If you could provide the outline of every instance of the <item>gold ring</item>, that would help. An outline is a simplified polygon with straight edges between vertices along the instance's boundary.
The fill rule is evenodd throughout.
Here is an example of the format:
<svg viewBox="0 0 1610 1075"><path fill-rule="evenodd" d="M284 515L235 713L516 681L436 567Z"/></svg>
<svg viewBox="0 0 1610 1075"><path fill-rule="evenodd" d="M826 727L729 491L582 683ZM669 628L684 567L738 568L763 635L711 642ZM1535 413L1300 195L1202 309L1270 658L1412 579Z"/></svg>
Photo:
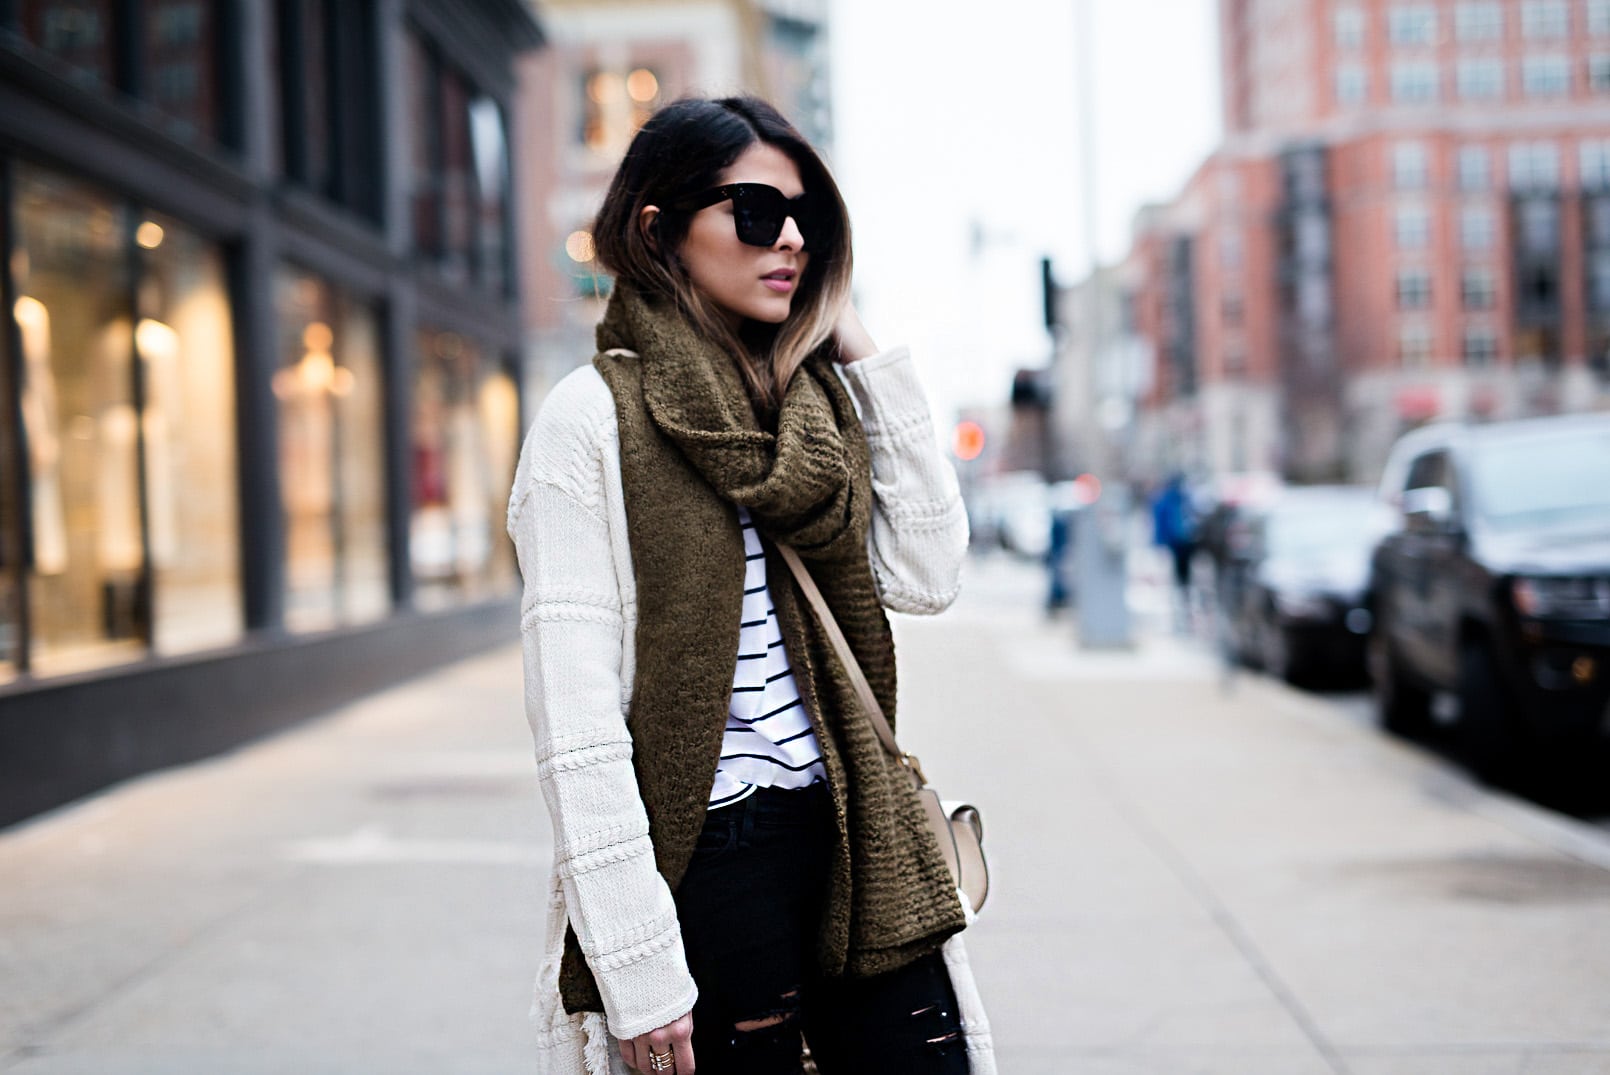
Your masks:
<svg viewBox="0 0 1610 1075"><path fill-rule="evenodd" d="M675 1066L674 1052L668 1049L662 1053L656 1053L651 1050L649 1054L650 1070L654 1072L661 1072L673 1070Z"/></svg>

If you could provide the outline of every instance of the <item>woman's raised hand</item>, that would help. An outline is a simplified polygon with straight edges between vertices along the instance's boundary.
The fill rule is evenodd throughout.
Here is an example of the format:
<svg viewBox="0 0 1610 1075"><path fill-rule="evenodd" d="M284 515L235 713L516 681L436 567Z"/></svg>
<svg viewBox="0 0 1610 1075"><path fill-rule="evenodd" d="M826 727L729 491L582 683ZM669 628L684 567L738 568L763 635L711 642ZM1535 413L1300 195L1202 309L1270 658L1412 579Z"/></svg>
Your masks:
<svg viewBox="0 0 1610 1075"><path fill-rule="evenodd" d="M644 1075L661 1075L673 1071L678 1075L693 1075L695 1069L691 1038L693 1024L691 1012L665 1026L619 1043L623 1060L629 1068ZM668 1053L674 1057L674 1065L666 1066L662 1060L659 1067L651 1060L651 1056L663 1058Z"/></svg>
<svg viewBox="0 0 1610 1075"><path fill-rule="evenodd" d="M845 364L878 354L878 349L864 326L852 301L846 300L841 308L834 331L834 339L838 346L839 361Z"/></svg>

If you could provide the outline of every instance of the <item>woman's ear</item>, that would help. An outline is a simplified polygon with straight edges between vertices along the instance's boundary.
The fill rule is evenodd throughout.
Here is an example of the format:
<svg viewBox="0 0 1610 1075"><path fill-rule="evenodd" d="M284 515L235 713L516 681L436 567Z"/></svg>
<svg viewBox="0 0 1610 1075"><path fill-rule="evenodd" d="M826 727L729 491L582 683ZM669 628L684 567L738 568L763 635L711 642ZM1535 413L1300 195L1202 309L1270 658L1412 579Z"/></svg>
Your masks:
<svg viewBox="0 0 1610 1075"><path fill-rule="evenodd" d="M661 212L657 206L649 205L642 208L639 214L638 223L644 238L651 250L658 250L656 225Z"/></svg>

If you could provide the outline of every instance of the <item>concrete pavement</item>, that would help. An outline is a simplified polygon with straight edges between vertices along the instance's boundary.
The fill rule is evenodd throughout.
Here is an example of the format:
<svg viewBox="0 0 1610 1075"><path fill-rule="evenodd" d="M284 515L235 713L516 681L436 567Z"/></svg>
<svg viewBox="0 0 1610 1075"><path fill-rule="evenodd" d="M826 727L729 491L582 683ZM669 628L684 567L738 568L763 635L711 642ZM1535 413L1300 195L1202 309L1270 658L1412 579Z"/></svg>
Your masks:
<svg viewBox="0 0 1610 1075"><path fill-rule="evenodd" d="M1251 677L1227 683L1208 656L1153 630L1132 654L1081 654L1066 627L1038 616L1038 577L1018 566L990 560L973 565L966 598L943 618L899 620L904 739L947 795L966 795L983 806L997 887L970 944L1006 1074L1416 1075L1610 1073L1610 841L1603 832L1476 789L1455 770L1338 715L1323 703ZM519 651L511 647L385 692L301 728L205 763L146 777L0 835L0 1071L22 1075L129 1073L497 1073L531 1070L525 1011L537 956L541 880L551 848L519 707Z"/></svg>

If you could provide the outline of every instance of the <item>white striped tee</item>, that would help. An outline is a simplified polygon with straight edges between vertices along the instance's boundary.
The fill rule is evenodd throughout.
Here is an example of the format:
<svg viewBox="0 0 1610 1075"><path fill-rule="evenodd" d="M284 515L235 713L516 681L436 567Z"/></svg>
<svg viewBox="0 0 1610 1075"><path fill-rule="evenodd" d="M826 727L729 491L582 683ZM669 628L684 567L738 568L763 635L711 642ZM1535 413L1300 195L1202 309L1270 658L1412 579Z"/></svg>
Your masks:
<svg viewBox="0 0 1610 1075"><path fill-rule="evenodd" d="M749 796L757 787L802 788L827 779L821 749L795 682L767 582L764 548L746 509L738 507L738 516L742 527L746 560L738 659L721 754L708 807L724 806Z"/></svg>

